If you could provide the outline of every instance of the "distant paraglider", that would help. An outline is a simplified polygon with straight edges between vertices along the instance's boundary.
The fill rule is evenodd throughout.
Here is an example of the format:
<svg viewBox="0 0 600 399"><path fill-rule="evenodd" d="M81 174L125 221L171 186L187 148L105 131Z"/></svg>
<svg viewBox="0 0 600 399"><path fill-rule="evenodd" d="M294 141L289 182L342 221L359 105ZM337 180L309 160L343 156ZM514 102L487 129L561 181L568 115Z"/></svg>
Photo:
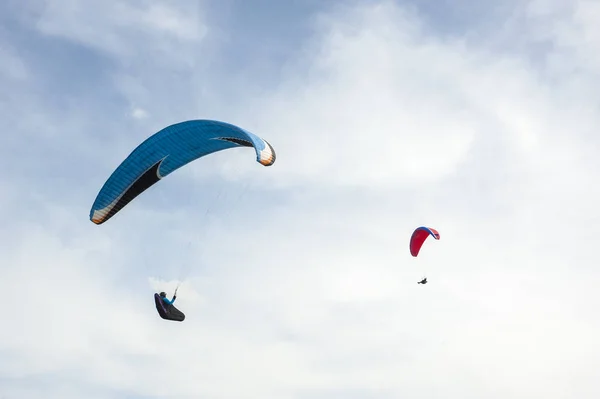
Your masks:
<svg viewBox="0 0 600 399"><path fill-rule="evenodd" d="M414 230L411 237L409 245L410 252L413 257L417 257L426 239L430 236L434 237L436 241L440 239L440 235L437 230L427 227L421 226ZM425 277L417 284L427 284L427 278Z"/></svg>

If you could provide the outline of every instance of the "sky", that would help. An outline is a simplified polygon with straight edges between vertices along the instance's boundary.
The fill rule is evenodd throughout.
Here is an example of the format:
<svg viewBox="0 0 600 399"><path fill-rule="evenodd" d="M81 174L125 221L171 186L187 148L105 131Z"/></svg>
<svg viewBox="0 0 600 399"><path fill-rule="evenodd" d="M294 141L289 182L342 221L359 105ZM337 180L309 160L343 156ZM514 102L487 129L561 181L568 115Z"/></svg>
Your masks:
<svg viewBox="0 0 600 399"><path fill-rule="evenodd" d="M192 399L511 398L599 398L600 345L598 229L600 116L600 2L588 0L414 1L233 0L160 2L145 0L8 0L0 3L0 221L0 272L5 306L0 327L0 398L5 399ZM89 219L90 208L105 179L139 143L165 126L189 119L214 119L236 124L270 141L277 153L276 163L268 169L256 163L253 149L230 149L190 163L141 195L110 221L97 227ZM159 319L152 298L154 291L172 292L180 284L176 304L187 316L182 324ZM411 258L407 244L414 228L424 225L438 229L441 240L427 240L419 257ZM427 275L428 285L415 284Z"/></svg>

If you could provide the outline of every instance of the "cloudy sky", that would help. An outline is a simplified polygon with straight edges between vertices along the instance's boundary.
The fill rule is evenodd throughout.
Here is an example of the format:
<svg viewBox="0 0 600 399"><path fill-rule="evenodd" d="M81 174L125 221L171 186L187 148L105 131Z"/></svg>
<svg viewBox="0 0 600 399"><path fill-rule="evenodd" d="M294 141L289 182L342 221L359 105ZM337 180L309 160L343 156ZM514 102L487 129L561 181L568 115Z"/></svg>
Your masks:
<svg viewBox="0 0 600 399"><path fill-rule="evenodd" d="M0 2L0 204L0 278L5 302L0 331L0 399L212 398L216 399L509 398L600 398L599 258L597 252L600 191L600 91L600 2L593 0L410 0L402 1L338 0L220 0L163 2L146 0L7 0ZM150 189L107 223L96 227L88 218L90 207L104 181L137 144L165 126L188 119L217 119L241 126L272 142L278 157L272 168L261 167L250 149L232 149L192 163ZM151 295L158 290L172 292L181 280L177 305L188 316L182 324L158 318ZM407 246L412 229L422 224L439 229L441 241L428 241L418 259L410 257ZM415 284L425 274L430 280L427 286Z"/></svg>

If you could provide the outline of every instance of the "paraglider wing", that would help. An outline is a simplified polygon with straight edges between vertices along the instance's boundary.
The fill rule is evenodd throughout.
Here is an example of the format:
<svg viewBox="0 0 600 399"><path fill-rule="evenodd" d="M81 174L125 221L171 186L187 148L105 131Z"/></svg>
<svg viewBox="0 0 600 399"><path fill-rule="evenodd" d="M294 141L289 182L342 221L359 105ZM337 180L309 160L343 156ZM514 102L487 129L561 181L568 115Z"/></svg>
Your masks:
<svg viewBox="0 0 600 399"><path fill-rule="evenodd" d="M196 159L226 149L238 147L252 147L256 150L257 161L265 166L270 166L275 162L276 156L273 147L265 140L239 127L223 122L207 120L192 120L168 126L150 137L142 143L122 162L105 183L95 199L90 212L90 220L96 224L102 224L118 212L136 197L170 173Z"/></svg>
<svg viewBox="0 0 600 399"><path fill-rule="evenodd" d="M159 295L155 293L154 296L156 308L161 318L167 320L183 322L185 318L185 315L173 305L166 304Z"/></svg>
<svg viewBox="0 0 600 399"><path fill-rule="evenodd" d="M416 258L422 246L425 241L429 236L433 236L437 240L441 239L439 233L434 229L422 226L417 228L413 233L411 237L409 246L411 255Z"/></svg>

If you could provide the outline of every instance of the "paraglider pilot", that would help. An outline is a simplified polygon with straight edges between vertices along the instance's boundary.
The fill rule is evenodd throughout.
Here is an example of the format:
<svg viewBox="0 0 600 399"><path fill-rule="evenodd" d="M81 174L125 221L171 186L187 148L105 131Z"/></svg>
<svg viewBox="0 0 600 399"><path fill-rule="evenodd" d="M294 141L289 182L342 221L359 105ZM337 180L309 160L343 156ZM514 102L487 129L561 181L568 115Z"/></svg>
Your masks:
<svg viewBox="0 0 600 399"><path fill-rule="evenodd" d="M427 284L427 278L422 278L424 279L416 283L419 284Z"/></svg>
<svg viewBox="0 0 600 399"><path fill-rule="evenodd" d="M161 318L168 320L176 321L181 322L185 319L185 314L175 307L172 303L176 300L177 288L171 300L168 299L165 292L155 293L154 296L156 309L158 312Z"/></svg>

